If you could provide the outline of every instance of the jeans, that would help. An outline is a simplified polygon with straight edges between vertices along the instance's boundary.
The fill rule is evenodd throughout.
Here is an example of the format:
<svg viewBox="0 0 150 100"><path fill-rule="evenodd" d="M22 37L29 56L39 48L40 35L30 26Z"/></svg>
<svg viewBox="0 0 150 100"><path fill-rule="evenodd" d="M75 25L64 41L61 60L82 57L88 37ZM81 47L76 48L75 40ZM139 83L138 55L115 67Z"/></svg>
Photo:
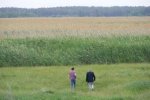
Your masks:
<svg viewBox="0 0 150 100"><path fill-rule="evenodd" d="M74 89L76 85L76 80L71 80L71 89Z"/></svg>

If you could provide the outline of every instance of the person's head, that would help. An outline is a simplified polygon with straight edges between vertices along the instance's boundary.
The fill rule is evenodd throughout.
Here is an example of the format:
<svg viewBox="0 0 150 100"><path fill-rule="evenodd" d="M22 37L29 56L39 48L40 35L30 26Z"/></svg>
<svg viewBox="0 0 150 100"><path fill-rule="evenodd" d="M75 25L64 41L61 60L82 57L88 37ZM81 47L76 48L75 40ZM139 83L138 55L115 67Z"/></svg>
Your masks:
<svg viewBox="0 0 150 100"><path fill-rule="evenodd" d="M90 70L89 68L88 72L92 72L91 68Z"/></svg>
<svg viewBox="0 0 150 100"><path fill-rule="evenodd" d="M71 70L74 70L74 67L72 67Z"/></svg>

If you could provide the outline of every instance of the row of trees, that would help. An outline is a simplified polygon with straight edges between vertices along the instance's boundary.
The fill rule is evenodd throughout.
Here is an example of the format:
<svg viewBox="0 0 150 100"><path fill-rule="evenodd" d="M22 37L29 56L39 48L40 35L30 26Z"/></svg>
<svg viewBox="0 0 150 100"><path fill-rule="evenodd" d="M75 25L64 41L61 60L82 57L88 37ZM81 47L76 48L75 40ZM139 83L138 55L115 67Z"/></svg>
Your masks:
<svg viewBox="0 0 150 100"><path fill-rule="evenodd" d="M103 16L107 17L112 16L150 16L150 6L148 7L141 6L139 7L129 7L127 6L123 7L119 7L115 6L117 7L63 7L45 8L30 9L24 8L0 8L0 18L4 18L19 17L70 17L68 16L77 17L86 17L84 16L91 17L98 17Z"/></svg>

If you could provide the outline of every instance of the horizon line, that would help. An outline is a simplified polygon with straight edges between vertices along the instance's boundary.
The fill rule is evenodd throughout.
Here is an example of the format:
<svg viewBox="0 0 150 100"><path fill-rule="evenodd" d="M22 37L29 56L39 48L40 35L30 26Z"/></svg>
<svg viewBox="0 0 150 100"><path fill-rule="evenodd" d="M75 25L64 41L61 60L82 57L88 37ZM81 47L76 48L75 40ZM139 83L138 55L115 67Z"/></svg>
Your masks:
<svg viewBox="0 0 150 100"><path fill-rule="evenodd" d="M73 7L90 7L88 8L93 7L98 7L96 8L101 7L107 8L116 7L150 7L150 6L63 6L49 7L40 7L34 8L30 7L32 8L24 7L16 7L10 6L12 7L0 7L1 8L16 8L29 9L34 9L47 8L60 8Z"/></svg>

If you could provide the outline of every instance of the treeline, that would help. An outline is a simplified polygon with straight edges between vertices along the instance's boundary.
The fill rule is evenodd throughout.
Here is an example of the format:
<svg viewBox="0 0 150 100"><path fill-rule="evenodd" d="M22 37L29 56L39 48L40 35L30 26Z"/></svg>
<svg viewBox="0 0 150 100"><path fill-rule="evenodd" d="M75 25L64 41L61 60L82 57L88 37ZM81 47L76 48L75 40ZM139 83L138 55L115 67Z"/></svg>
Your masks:
<svg viewBox="0 0 150 100"><path fill-rule="evenodd" d="M126 6L124 7L120 7L114 6L116 7L63 7L45 8L30 9L24 8L0 8L0 18L4 18L21 17L71 17L98 17L102 16L106 17L113 16L150 16L150 7L138 6L140 7L130 7Z"/></svg>

